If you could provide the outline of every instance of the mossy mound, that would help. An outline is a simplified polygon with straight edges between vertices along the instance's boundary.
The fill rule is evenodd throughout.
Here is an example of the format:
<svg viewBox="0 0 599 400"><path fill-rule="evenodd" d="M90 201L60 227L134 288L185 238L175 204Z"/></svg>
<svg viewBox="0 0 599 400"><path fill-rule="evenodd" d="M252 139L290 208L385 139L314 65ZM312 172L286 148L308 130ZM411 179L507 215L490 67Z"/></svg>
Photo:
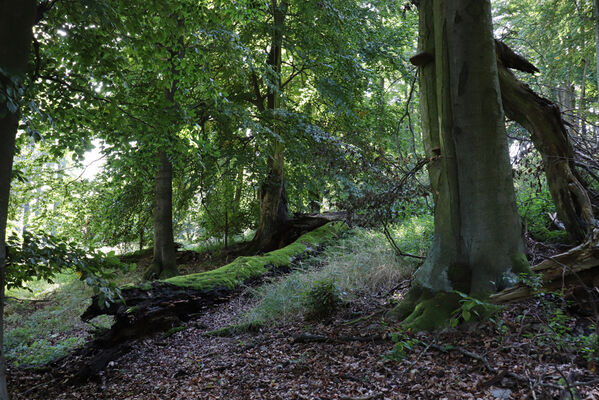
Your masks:
<svg viewBox="0 0 599 400"><path fill-rule="evenodd" d="M445 292L433 293L425 289L418 287L414 287L398 305L387 314L387 317L396 320L401 321L401 325L406 329L414 331L429 331L442 328L449 326L452 315L460 306L460 296L454 292Z"/></svg>
<svg viewBox="0 0 599 400"><path fill-rule="evenodd" d="M301 236L293 243L285 247L259 256L243 257L238 257L231 263L211 271L179 276L158 281L185 289L202 290L208 290L216 288L222 288L233 289L242 283L250 279L264 275L274 269L290 265L294 259L310 249L314 249L331 239L346 229L345 222L335 221L326 224Z"/></svg>

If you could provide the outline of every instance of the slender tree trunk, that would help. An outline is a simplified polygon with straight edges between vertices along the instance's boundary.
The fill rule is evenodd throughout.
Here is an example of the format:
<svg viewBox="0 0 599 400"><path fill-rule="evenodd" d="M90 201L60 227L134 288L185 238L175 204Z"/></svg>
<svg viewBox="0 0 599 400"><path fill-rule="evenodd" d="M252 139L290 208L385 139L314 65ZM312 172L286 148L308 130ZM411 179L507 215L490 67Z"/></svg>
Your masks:
<svg viewBox="0 0 599 400"><path fill-rule="evenodd" d="M499 78L503 103L507 117L517 122L530 132L533 143L542 156L546 176L549 189L556 207L558 217L564 224L571 241L580 243L585 239L593 224L593 215L592 206L585 187L578 176L574 167L574 153L565 127L558 106L550 101L539 96L526 85L522 83L508 70L504 66L499 66Z"/></svg>
<svg viewBox="0 0 599 400"><path fill-rule="evenodd" d="M578 112L579 126L580 136L586 139L587 130L586 132L585 110L586 85L586 77L588 70L589 62L588 57L585 57L583 70L581 80L581 89L579 101L579 108Z"/></svg>
<svg viewBox="0 0 599 400"><path fill-rule="evenodd" d="M176 258L173 236L172 219L172 165L167 156L165 150L159 151L160 167L155 179L154 222L154 245L153 260L145 275L146 280L156 277L165 278L177 275Z"/></svg>
<svg viewBox="0 0 599 400"><path fill-rule="evenodd" d="M158 153L160 166L155 178L154 209L154 238L153 259L152 263L144 274L144 279L151 279L158 277L162 279L171 277L178 274L176 262L176 252L174 244L172 213L172 194L173 166L167 155L166 150L160 149ZM182 60L185 54L185 49L183 37L179 36L176 41L178 46L167 48L169 55L171 73L173 78L169 87L165 89L165 98L167 102L167 109L166 118L172 126L177 126L179 117L175 100L178 84L177 63ZM177 24L182 27L185 19L173 15L177 20ZM168 136L172 135L170 126L166 126L166 131Z"/></svg>
<svg viewBox="0 0 599 400"><path fill-rule="evenodd" d="M278 247L280 229L288 219L288 207L284 177L284 144L279 140L273 138L272 149L272 157L269 161L269 173L259 192L260 212L258 227L254 239L254 244L260 251L267 251ZM276 122L274 118L274 113L280 106L282 40L283 42L284 26L288 4L284 1L278 4L276 0L272 0L273 21L273 31L268 63L276 76L274 88L270 88L267 98L267 106L273 120L272 130L276 131Z"/></svg>
<svg viewBox="0 0 599 400"><path fill-rule="evenodd" d="M233 199L233 214L236 216L241 208L241 200L244 181L244 170L243 166L240 166L237 175L235 191Z"/></svg>
<svg viewBox="0 0 599 400"><path fill-rule="evenodd" d="M142 225L140 220L139 237L139 250L140 252L143 250L144 238L144 226Z"/></svg>
<svg viewBox="0 0 599 400"><path fill-rule="evenodd" d="M4 300L6 253L5 241L10 187L12 168L19 117L19 111L14 109L20 101L17 91L21 86L25 77L32 39L32 28L35 22L36 12L36 2L32 0L0 0L0 92L7 93L6 89L10 87L13 94L13 106L9 108L8 101L0 102L0 400L8 400L8 394L6 380L6 367L3 347L4 325Z"/></svg>
<svg viewBox="0 0 599 400"><path fill-rule="evenodd" d="M427 154L433 161L430 167L430 175L435 201L435 229L433 241L428 257L415 274L414 286L409 296L394 310L395 317L404 318L404 324L415 329L429 329L445 324L452 312L459 304L453 289L483 297L504 287L505 274L528 270L516 207L500 91L497 76L497 67L491 19L490 2L486 0L421 0L420 5L420 50L431 55L434 61L421 65L421 96L423 132Z"/></svg>

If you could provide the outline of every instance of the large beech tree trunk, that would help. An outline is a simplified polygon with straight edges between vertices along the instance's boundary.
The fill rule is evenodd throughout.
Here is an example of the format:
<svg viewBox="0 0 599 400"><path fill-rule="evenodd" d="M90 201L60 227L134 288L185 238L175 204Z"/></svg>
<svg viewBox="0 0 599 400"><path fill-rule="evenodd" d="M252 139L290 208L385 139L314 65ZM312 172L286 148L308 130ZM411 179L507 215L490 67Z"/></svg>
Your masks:
<svg viewBox="0 0 599 400"><path fill-rule="evenodd" d="M32 28L35 22L36 14L36 2L32 0L0 0L0 92L7 93L6 89L11 87L14 98L10 99L16 104L20 101L17 91L21 86L25 77L32 39ZM5 239L11 176L16 136L19 118L19 111L9 108L7 100L0 102L0 400L8 400L6 381L6 370L3 346L5 268L6 254Z"/></svg>
<svg viewBox="0 0 599 400"><path fill-rule="evenodd" d="M549 189L556 207L558 218L563 222L571 241L581 243L586 238L593 226L594 219L591 202L585 187L574 168L574 153L558 106L552 102L537 95L526 85L520 82L499 59L499 66L498 70L503 104L507 117L517 122L530 132L533 143L542 156L546 176Z"/></svg>
<svg viewBox="0 0 599 400"><path fill-rule="evenodd" d="M404 324L414 329L431 329L445 324L458 302L452 289L480 296L498 291L506 273L528 271L513 187L499 86L489 0L475 0L456 1L442 0L422 0L420 4L420 32L419 45L422 56L413 58L421 68L421 89L422 121L425 149L431 160L429 173L435 201L435 230L432 246L424 263L416 272L412 291L394 312L394 316L404 320Z"/></svg>
<svg viewBox="0 0 599 400"><path fill-rule="evenodd" d="M288 218L288 206L285 188L284 171L284 145L280 139L273 138L272 151L268 166L269 172L259 191L260 213L256 234L253 241L256 248L261 251L268 251L279 247L279 233ZM280 106L281 74L281 62L284 27L288 4L283 0L279 5L277 0L272 0L273 30L270 53L268 59L268 64L276 75L274 87L269 88L267 99L267 107L271 114L270 117L275 121L274 114ZM276 122L272 123L272 129L276 132Z"/></svg>
<svg viewBox="0 0 599 400"><path fill-rule="evenodd" d="M422 26L421 46L435 56L435 61L422 68L422 84L424 132L429 157L439 155L431 169L431 181L436 199L434 243L428 258L415 276L418 284L436 291L458 289L468 292L493 292L504 274L523 256L523 244L515 201L498 80L489 2L477 0L458 2L429 0L421 3ZM427 33L432 29L434 34Z"/></svg>

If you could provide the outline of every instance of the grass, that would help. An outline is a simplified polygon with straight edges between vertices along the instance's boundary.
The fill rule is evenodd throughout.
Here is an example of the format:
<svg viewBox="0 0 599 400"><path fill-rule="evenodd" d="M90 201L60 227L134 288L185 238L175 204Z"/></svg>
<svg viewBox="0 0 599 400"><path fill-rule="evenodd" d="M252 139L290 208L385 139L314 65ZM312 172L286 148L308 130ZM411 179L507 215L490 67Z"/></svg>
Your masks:
<svg viewBox="0 0 599 400"><path fill-rule="evenodd" d="M315 282L327 280L333 281L345 301L370 293L384 293L394 286L401 278L411 273L415 265L412 259L397 259L382 233L364 229L354 229L326 248L322 254L303 263L291 274L253 290L259 304L238 322L247 326L259 326L264 322L289 320L304 312L305 297ZM52 283L37 280L28 282L27 286L31 291L23 289L10 289L7 293L5 337L4 348L8 361L16 365L40 365L66 354L83 344L96 328L108 328L111 323L110 317L103 316L93 320L94 326L81 322L79 317L89 304L93 291L72 272L65 272L58 275ZM432 230L432 217L419 217L407 220L391 229L398 246L404 251L415 254L423 254L428 247ZM118 278L118 286L138 282L140 271L134 271Z"/></svg>
<svg viewBox="0 0 599 400"><path fill-rule="evenodd" d="M108 328L112 322L111 317L101 316L94 320L92 325L83 323L79 317L89 305L93 291L72 272L63 272L56 276L53 283L37 280L31 281L26 284L30 291L25 289L11 289L6 292L4 349L7 360L17 366L30 365L41 365L66 354L83 344L93 331L99 328ZM125 282L136 279L135 272L117 278Z"/></svg>
<svg viewBox="0 0 599 400"><path fill-rule="evenodd" d="M395 286L399 280L411 274L416 266L415 260L406 258L398 259L383 234L377 231L357 228L350 231L335 244L329 245L321 255L310 259L288 275L256 289L251 289L257 301L257 305L242 317L240 323L247 324L283 322L296 319L298 315L305 313L305 296L316 282L330 281L334 283L343 300L350 301L360 296L379 293L385 293ZM411 218L393 227L391 231L397 244L403 251L423 255L428 248L432 236L433 222L431 216Z"/></svg>

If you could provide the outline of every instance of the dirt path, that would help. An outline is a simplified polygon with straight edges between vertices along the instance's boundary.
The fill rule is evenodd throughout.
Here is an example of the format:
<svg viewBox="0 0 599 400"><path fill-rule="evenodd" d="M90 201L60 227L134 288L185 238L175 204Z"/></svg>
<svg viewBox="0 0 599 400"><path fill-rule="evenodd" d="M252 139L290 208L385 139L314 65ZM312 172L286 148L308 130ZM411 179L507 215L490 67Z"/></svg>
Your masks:
<svg viewBox="0 0 599 400"><path fill-rule="evenodd" d="M559 390L546 386L558 383L562 374L573 381L588 381L595 378L581 358L567 352L556 352L553 343L532 324L514 324L514 319L525 311L530 316L536 312L534 302L521 305L504 312L505 334L498 337L494 324L472 325L467 329L451 330L434 335L424 335L417 337L424 343L452 344L484 357L498 373L490 373L482 361L455 351L443 352L420 343L400 362L386 361L381 357L394 347L390 340L371 342L351 341L343 343L295 343L294 335L307 333L335 337L364 337L383 334L397 330L392 326L384 326L375 318L350 325L344 324L358 315L368 315L382 303L382 299L363 299L338 313L335 319L326 323L308 324L302 320L276 327L265 327L262 332L244 334L228 338L203 336L203 332L227 325L237 313L249 306L247 298L239 297L207 313L202 318L189 323L184 330L169 337L157 336L134 343L132 351L111 363L97 381L78 386L64 386L64 379L48 373L44 375L9 369L9 386L13 399L145 399L363 399L545 399L558 398ZM599 399L599 381L579 386L581 398ZM508 372L530 377L534 380L530 384L509 377Z"/></svg>

